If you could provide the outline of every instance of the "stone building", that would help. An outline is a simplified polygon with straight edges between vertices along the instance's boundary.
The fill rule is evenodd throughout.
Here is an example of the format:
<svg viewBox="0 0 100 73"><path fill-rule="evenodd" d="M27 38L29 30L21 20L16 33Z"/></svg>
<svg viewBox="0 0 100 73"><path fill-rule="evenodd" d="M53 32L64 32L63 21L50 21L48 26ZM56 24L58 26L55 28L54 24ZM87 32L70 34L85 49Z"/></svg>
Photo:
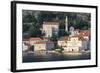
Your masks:
<svg viewBox="0 0 100 73"><path fill-rule="evenodd" d="M52 37L53 33L54 34L58 35L59 29L59 21L44 21L43 24L43 32L45 33L45 37Z"/></svg>

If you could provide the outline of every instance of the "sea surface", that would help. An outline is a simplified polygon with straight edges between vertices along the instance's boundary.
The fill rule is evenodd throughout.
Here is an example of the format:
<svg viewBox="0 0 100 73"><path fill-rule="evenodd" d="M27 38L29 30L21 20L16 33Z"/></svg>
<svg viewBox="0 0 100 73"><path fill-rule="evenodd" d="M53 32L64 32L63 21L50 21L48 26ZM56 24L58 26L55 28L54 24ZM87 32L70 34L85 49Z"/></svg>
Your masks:
<svg viewBox="0 0 100 73"><path fill-rule="evenodd" d="M83 53L79 54L81 53L77 54L78 53L68 54L63 53L57 54L48 54L50 53L43 54L39 54L37 55L33 53L29 53L23 52L23 53L22 57L23 56L22 60L23 58L23 63L27 63L36 62L43 62L56 61L63 61L76 60L86 60L91 59L91 55L89 51L89 53Z"/></svg>

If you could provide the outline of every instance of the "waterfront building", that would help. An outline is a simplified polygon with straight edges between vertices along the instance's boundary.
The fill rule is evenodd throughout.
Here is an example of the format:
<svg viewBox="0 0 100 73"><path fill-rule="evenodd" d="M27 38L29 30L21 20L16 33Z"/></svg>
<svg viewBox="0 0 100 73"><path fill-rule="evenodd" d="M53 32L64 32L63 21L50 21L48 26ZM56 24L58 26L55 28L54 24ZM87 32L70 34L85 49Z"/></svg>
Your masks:
<svg viewBox="0 0 100 73"><path fill-rule="evenodd" d="M59 40L58 41L58 45L63 47L64 49L64 51L71 52L79 52L80 50L81 45L82 47L82 41L78 39L80 38L77 36L72 36L70 37L66 37L62 38Z"/></svg>
<svg viewBox="0 0 100 73"><path fill-rule="evenodd" d="M22 50L24 51L28 50L29 46L29 39L23 39L22 44Z"/></svg>
<svg viewBox="0 0 100 73"><path fill-rule="evenodd" d="M42 41L42 39L38 37L31 37L29 40L30 45L35 45L33 44L39 41Z"/></svg>
<svg viewBox="0 0 100 73"><path fill-rule="evenodd" d="M49 51L53 49L54 47L54 43L51 41L47 41L41 40L43 41L39 41L35 43L34 44L34 51Z"/></svg>

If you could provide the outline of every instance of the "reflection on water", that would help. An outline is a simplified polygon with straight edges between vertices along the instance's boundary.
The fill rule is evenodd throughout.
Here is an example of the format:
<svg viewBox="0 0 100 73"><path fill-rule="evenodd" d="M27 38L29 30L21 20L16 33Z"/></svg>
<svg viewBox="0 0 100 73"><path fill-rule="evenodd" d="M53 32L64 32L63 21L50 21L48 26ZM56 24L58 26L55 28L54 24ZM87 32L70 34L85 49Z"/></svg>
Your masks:
<svg viewBox="0 0 100 73"><path fill-rule="evenodd" d="M92 58L91 57L90 53L84 53L72 55L66 54L61 53L63 54L47 54L49 53L42 55L36 55L33 53L23 53L23 61L24 63L29 62L41 62L54 61L61 61L74 60L84 60Z"/></svg>

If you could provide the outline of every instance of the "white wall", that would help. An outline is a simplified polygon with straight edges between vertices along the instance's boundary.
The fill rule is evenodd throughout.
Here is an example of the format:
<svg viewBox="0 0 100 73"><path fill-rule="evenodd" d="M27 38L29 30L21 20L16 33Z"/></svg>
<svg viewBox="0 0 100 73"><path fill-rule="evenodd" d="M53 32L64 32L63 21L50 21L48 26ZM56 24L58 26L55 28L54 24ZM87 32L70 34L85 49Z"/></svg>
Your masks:
<svg viewBox="0 0 100 73"><path fill-rule="evenodd" d="M10 70L10 1L12 0L0 0L0 73L11 73ZM99 5L100 8L100 0L34 0L32 1L45 2L60 3L75 4L79 4L94 5ZM35 73L67 73L65 72L70 73L99 73L100 71L100 67L96 68L91 68L77 69L58 70L46 71L42 71L34 72ZM100 49L99 50L99 56L100 56ZM100 18L100 14L98 16L99 16L99 20ZM99 32L99 37L100 37L100 33ZM99 8L99 14L100 12L100 10ZM100 57L99 57L99 61L100 61ZM100 26L100 25L98 26L99 28ZM100 38L99 39L97 40L100 40ZM29 72L32 73L33 73L33 72ZM100 48L100 46L98 47ZM99 30L100 32L100 29ZM100 44L100 41L99 42ZM99 64L100 66L100 63Z"/></svg>

